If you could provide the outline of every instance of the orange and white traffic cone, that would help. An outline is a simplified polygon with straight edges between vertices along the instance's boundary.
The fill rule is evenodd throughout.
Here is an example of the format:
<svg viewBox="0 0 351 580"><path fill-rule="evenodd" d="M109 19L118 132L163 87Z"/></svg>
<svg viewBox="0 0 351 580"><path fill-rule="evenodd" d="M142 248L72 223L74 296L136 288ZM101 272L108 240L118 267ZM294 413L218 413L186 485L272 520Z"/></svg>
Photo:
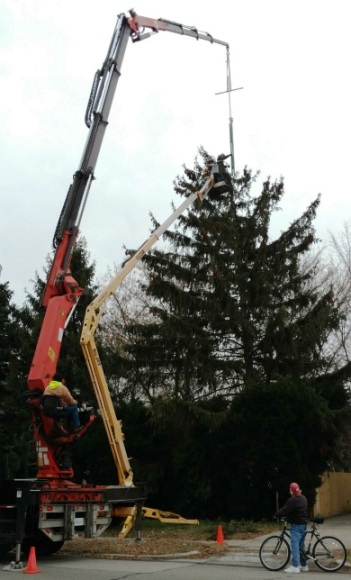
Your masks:
<svg viewBox="0 0 351 580"><path fill-rule="evenodd" d="M222 527L220 524L217 529L217 533L216 540L217 543L222 544L224 543L224 539Z"/></svg>
<svg viewBox="0 0 351 580"><path fill-rule="evenodd" d="M27 566L23 572L23 573L27 574L31 574L40 573L40 570L38 570L36 562L36 556L35 547L31 547L30 549L28 561Z"/></svg>

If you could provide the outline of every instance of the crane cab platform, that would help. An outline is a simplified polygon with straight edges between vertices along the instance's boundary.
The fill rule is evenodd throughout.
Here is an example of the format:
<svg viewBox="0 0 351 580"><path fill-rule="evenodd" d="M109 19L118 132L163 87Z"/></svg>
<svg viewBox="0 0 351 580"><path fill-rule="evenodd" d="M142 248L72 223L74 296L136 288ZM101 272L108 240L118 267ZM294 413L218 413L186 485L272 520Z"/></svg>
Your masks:
<svg viewBox="0 0 351 580"><path fill-rule="evenodd" d="M41 391L30 391L26 393L27 403L34 413L35 423L42 436L51 443L55 445L68 444L83 436L96 418L93 408L78 408L81 427L78 432L74 431L70 422L66 408L62 406L61 400L57 396L51 395L43 395Z"/></svg>

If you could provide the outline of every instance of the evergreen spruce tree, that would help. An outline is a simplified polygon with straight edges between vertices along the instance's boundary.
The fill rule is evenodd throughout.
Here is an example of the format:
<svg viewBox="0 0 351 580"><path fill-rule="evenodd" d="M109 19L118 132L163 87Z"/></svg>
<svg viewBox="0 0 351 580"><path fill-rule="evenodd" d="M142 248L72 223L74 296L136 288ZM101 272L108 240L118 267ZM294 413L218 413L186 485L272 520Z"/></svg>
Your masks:
<svg viewBox="0 0 351 580"><path fill-rule="evenodd" d="M25 389L25 379L27 370L26 359L26 345L29 339L24 318L20 310L12 302L13 293L10 289L9 282L0 283L0 322L1 326L0 341L0 451L1 458L0 465L0 477L26 476L27 472L25 468L28 437L31 425L23 404L23 396Z"/></svg>
<svg viewBox="0 0 351 580"><path fill-rule="evenodd" d="M151 400L158 395L189 401L221 393L230 398L244 387L254 382L267 383L280 377L296 377L312 384L315 379L335 370L325 348L329 337L339 324L339 316L329 291L323 293L313 285L314 269L302 268L303 259L317 240L313 223L320 200L318 196L307 208L277 239L270 239L270 223L273 212L278 210L284 193L283 179L272 181L268 178L258 192L257 176L247 169L233 181L226 167L222 164L223 175L229 190L220 194L214 189L203 202L194 204L186 215L181 216L175 230L165 234L168 245L167 249L158 249L145 258L150 280L145 287L155 319L151 324L135 324L129 329L131 339L126 349L133 357L132 369L134 382L138 383ZM202 186L204 167L197 161L194 170L185 170L185 175L176 180L175 191L185 197ZM205 167L211 159L202 151Z"/></svg>

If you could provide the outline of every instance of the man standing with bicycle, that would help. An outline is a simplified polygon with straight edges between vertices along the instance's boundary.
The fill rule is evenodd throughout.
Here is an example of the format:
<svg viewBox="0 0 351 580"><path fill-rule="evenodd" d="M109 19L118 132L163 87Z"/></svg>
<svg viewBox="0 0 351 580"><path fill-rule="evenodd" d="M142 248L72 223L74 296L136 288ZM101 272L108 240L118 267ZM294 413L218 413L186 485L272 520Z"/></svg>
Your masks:
<svg viewBox="0 0 351 580"><path fill-rule="evenodd" d="M292 559L291 565L283 571L290 573L308 572L308 567L307 562L303 555L305 550L304 545L305 536L307 528L308 516L308 505L306 497L302 493L301 489L297 483L290 483L290 497L282 508L276 512L275 516L285 516L290 524L290 535Z"/></svg>

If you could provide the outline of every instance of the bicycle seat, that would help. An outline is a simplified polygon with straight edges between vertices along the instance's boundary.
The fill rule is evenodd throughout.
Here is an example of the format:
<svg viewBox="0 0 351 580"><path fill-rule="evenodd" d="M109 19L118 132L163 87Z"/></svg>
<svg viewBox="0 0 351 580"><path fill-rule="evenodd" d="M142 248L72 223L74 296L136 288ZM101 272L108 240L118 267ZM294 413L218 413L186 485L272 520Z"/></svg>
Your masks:
<svg viewBox="0 0 351 580"><path fill-rule="evenodd" d="M325 520L325 518L318 516L320 517L311 518L311 521L314 523L319 524L323 524L323 523Z"/></svg>

